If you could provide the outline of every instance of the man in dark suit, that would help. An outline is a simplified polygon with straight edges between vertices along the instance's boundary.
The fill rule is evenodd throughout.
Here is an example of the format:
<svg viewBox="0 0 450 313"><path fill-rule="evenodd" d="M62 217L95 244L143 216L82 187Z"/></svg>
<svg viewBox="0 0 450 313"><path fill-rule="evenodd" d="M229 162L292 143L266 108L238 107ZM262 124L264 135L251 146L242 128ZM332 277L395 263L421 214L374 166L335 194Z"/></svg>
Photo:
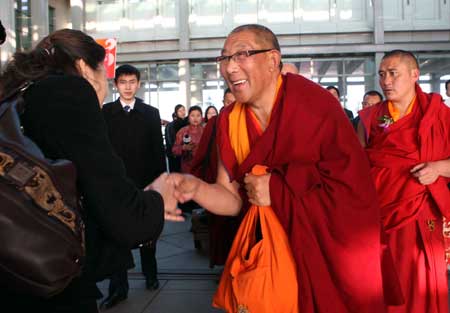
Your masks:
<svg viewBox="0 0 450 313"><path fill-rule="evenodd" d="M340 93L339 89L335 86L329 86L325 88L341 103L340 100ZM347 109L344 107L342 107L347 117L349 118L350 122L354 122L353 121L354 116L352 111Z"/></svg>
<svg viewBox="0 0 450 313"><path fill-rule="evenodd" d="M120 95L118 100L105 104L102 109L108 129L110 140L116 152L123 161L128 175L134 182L138 188L144 188L148 182L153 180L166 170L165 158L159 111L155 108L146 104L140 99L135 97L140 85L140 72L134 67L130 65L122 65L116 69L115 78L115 85ZM122 271L117 272L111 276L108 297L102 302L101 307L108 309L127 298L129 288L128 283L127 271L125 267ZM156 249L156 241L148 245L140 247L140 251L142 270L146 280L146 288L153 291L159 287L157 276L157 267L155 255Z"/></svg>

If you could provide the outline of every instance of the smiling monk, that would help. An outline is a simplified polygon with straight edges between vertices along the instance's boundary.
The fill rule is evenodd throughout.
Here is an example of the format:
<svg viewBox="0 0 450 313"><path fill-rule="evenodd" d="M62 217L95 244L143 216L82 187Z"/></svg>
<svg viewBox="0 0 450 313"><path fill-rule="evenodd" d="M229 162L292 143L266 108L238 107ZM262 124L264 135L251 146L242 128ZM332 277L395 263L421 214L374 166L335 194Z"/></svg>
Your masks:
<svg viewBox="0 0 450 313"><path fill-rule="evenodd" d="M389 313L448 313L447 279L442 228L443 216L449 217L450 205L450 193L447 186L450 175L450 109L444 104L440 95L424 93L417 83L419 76L419 68L416 58L409 51L395 50L384 55L379 70L379 82L387 100L364 110L359 113L366 133L359 133L361 140L366 143L366 150L372 166L371 173L376 185L381 205L381 213L383 224L388 234L388 243L393 255L406 303L401 306L389 307Z"/></svg>
<svg viewBox="0 0 450 313"><path fill-rule="evenodd" d="M222 74L237 101L223 110L219 117L217 139L219 156L217 180L215 184L208 184L191 176L174 175L177 196L180 201L194 199L203 207L217 214L232 215L246 212L251 204L272 207L287 234L296 264L296 273L292 273L292 278L298 282L299 312L304 313L380 313L385 312L381 267L380 220L375 188L369 174L369 164L348 120L336 99L322 87L298 75L280 75L281 56L279 43L272 31L262 25L243 25L233 30L226 39L221 55L217 59ZM250 174L252 167L259 164L269 167L267 174L260 176ZM275 288L289 288L289 286L275 286Z"/></svg>

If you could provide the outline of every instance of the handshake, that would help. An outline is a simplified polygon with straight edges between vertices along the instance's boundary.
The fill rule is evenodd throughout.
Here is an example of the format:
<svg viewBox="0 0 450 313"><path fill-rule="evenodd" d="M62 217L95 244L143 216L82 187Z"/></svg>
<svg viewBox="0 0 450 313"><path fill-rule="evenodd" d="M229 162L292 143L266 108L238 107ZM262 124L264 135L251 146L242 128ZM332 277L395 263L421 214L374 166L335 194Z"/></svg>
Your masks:
<svg viewBox="0 0 450 313"><path fill-rule="evenodd" d="M164 216L165 220L179 222L184 221L184 217L182 216L182 212L178 207L178 202L183 203L193 199L200 183L200 180L190 175L187 175L176 173L171 174L163 173L143 190L155 190L162 196L164 203Z"/></svg>

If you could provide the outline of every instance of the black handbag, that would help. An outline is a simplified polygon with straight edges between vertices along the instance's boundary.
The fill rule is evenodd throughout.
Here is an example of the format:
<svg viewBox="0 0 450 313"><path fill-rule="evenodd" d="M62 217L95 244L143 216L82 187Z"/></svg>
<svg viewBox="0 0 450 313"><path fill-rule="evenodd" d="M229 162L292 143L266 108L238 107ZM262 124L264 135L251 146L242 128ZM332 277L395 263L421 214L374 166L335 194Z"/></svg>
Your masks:
<svg viewBox="0 0 450 313"><path fill-rule="evenodd" d="M0 239L1 243L0 254L0 287L21 294L25 294L48 298L62 291L74 278L80 274L84 257L84 226L81 216L81 208L76 186L76 172L73 164L66 160L47 160L37 145L22 133L19 116L19 112L24 106L22 94L30 84L27 84L4 99L0 101Z"/></svg>

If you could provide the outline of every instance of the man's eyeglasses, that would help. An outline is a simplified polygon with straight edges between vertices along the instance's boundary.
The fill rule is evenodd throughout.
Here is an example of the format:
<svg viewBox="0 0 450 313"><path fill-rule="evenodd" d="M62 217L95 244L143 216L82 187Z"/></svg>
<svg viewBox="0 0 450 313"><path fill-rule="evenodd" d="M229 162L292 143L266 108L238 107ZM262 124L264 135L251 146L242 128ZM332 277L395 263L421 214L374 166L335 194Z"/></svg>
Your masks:
<svg viewBox="0 0 450 313"><path fill-rule="evenodd" d="M274 49L264 49L262 50L253 50L239 51L229 56L223 55L216 57L216 62L220 63L221 64L227 63L232 59L234 62L239 63L245 62L247 58L253 55L266 52L273 50Z"/></svg>

